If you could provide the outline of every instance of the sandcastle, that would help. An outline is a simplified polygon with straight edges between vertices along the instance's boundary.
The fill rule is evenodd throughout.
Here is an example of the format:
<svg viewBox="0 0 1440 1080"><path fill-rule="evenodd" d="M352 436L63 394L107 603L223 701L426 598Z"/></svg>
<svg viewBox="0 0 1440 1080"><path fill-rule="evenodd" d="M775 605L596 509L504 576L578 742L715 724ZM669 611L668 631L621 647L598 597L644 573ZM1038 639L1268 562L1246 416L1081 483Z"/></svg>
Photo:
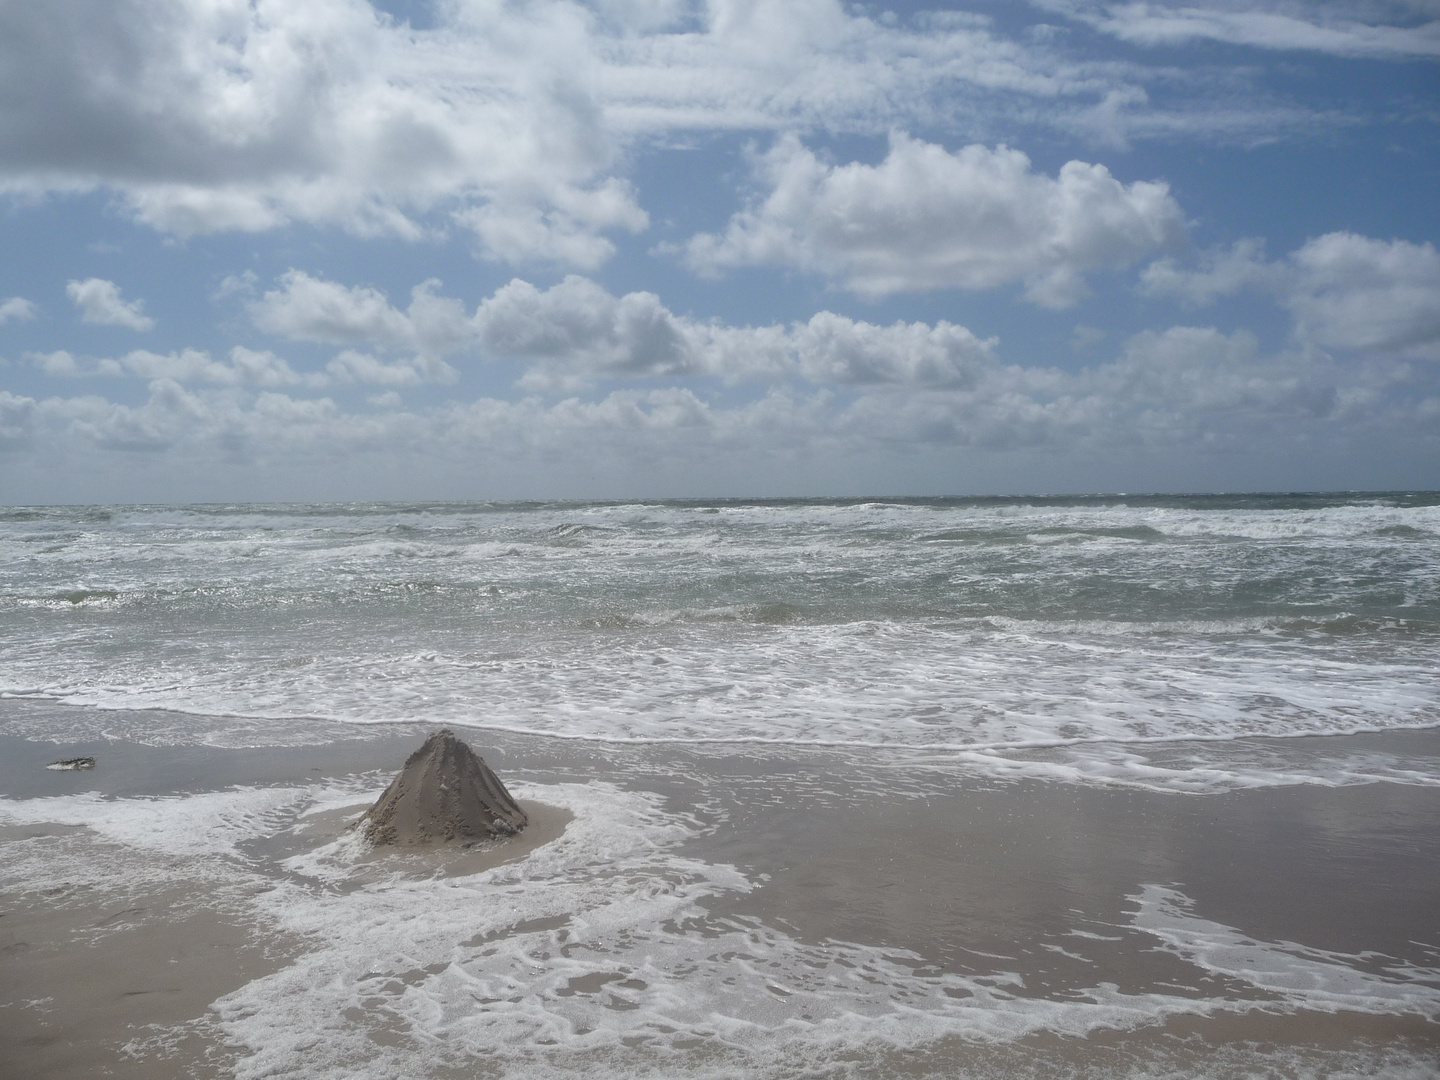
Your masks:
<svg viewBox="0 0 1440 1080"><path fill-rule="evenodd" d="M466 845L514 835L528 824L528 818L493 771L468 746L447 729L436 732L406 761L403 768L359 823L364 835L375 845L432 845L455 843Z"/></svg>

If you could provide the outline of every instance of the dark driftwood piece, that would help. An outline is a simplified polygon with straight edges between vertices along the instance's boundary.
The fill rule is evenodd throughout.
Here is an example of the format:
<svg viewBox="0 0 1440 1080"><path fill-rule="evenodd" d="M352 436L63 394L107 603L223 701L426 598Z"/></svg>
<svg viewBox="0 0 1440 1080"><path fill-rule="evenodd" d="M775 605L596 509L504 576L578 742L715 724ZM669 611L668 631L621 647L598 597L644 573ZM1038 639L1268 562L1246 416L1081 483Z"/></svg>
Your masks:
<svg viewBox="0 0 1440 1080"><path fill-rule="evenodd" d="M447 729L433 734L406 762L402 770L359 823L368 839L378 845L424 845L454 842L466 844L514 835L529 823L526 815L488 765Z"/></svg>

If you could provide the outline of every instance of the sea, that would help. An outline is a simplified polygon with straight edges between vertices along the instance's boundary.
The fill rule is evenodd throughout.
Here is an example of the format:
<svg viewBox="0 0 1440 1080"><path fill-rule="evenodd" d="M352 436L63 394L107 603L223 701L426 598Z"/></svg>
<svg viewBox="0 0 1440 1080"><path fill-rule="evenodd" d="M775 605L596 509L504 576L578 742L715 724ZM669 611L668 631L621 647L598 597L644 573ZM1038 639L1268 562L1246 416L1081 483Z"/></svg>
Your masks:
<svg viewBox="0 0 1440 1080"><path fill-rule="evenodd" d="M162 1062L200 1039L209 1076L310 1078L564 1076L764 1077L1437 1076L1440 1064L1440 493L1382 493L0 507L0 780L0 892L11 907L81 883L122 897L170 882L272 945L272 963L177 1023L130 1031L123 1053ZM426 733L444 726L471 743L521 799L563 812L556 839L479 873L375 871L351 836L317 832L316 822L365 808ZM43 770L46 758L93 754L94 771Z"/></svg>

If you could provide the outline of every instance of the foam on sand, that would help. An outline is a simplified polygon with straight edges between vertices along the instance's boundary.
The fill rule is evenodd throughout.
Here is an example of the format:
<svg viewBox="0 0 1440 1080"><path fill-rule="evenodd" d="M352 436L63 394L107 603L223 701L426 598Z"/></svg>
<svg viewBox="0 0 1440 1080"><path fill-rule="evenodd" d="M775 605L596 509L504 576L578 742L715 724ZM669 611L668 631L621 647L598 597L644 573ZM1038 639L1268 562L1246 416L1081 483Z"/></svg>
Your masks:
<svg viewBox="0 0 1440 1080"><path fill-rule="evenodd" d="M1098 975L1059 994L1019 957L974 957L969 969L944 968L908 949L806 936L774 920L725 912L724 901L766 887L762 876L686 853L708 826L656 794L599 782L514 785L518 796L574 815L543 844L475 874L415 873L410 861L425 853L443 861L445 849L413 849L399 869L377 868L357 835L316 849L314 819L372 799L372 777L347 784L237 789L178 797L103 799L92 795L0 802L0 824L59 822L85 828L0 848L0 879L36 874L31 883L97 875L96 847L107 849L106 887L152 864L162 880L204 879L207 903L217 896L266 935L295 944L280 965L213 1002L217 1038L234 1050L236 1077L368 1078L447 1075L485 1061L488 1075L690 1076L831 1074L840 1062L865 1063L859 1075L897 1075L894 1055L928 1052L948 1040L995 1050L1041 1034L1080 1038L1099 1030L1142 1033L1175 1017L1211 1018L1341 1011L1425 1021L1440 1017L1440 977L1429 969L1268 941L1196 915L1177 887L1149 885L1134 900L1137 909L1104 933L1060 938L1076 963L1157 942L1174 957L1177 982L1120 986ZM277 861L262 854L279 837L305 842Z"/></svg>
<svg viewBox="0 0 1440 1080"><path fill-rule="evenodd" d="M1201 1017L1310 1009L1316 1000L1308 990L1255 982L1245 996L1174 992L1127 992L1103 982L1059 1000L1005 965L966 973L942 970L911 951L839 941L808 941L759 919L717 913L707 901L764 887L736 867L686 857L677 849L697 832L698 821L665 810L660 797L593 782L523 787L522 795L568 809L575 815L564 835L522 859L469 877L423 880L392 878L353 890L311 889L293 882L256 898L276 924L314 946L290 966L222 999L216 1006L228 1039L249 1049L238 1076L379 1077L414 1068L417 1051L433 1071L489 1060L499 1075L540 1075L584 1069L598 1075L785 1075L803 1063L913 1051L947 1038L994 1046L1044 1032L1080 1038L1099 1029L1134 1031L1183 1015ZM1335 954L1310 958L1329 989L1323 1007L1428 1017L1440 1014L1440 988L1407 972L1360 973L1359 959ZM1153 905L1146 905L1120 933L1136 943L1156 935ZM1182 935L1216 928L1172 903L1165 918ZM1266 967L1280 947L1225 930ZM302 856L286 863L298 875L309 861Z"/></svg>

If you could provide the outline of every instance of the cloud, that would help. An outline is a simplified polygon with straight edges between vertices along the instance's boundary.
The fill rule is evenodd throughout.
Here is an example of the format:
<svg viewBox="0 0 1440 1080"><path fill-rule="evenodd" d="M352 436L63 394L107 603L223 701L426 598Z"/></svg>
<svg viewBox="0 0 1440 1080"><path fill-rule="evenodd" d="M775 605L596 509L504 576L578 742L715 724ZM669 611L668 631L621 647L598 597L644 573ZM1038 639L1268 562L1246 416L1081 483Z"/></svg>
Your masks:
<svg viewBox="0 0 1440 1080"><path fill-rule="evenodd" d="M326 368L334 381L398 385L453 381L458 375L441 357L463 352L490 360L517 360L529 366L522 385L536 390L572 389L602 378L714 377L727 382L804 380L820 384L948 384L963 381L974 364L988 360L996 342L978 339L969 329L949 323L878 326L826 312L789 326L731 327L674 314L651 292L632 292L618 297L591 279L573 274L546 290L517 277L466 314L460 301L439 295L437 280L415 287L407 311L397 310L379 290L329 282L292 269L250 309L258 328L291 339L365 347L382 352L413 351L415 357L388 362L355 348L340 352Z"/></svg>
<svg viewBox="0 0 1440 1080"><path fill-rule="evenodd" d="M631 185L614 177L598 182L591 190L555 191L550 208L495 201L455 213L454 220L471 229L482 243L482 255L496 260L514 262L540 260L592 270L606 261L615 250L612 242L598 233L608 227L640 234L648 225L648 216L636 203Z"/></svg>
<svg viewBox="0 0 1440 1080"><path fill-rule="evenodd" d="M212 300L221 301L234 296L252 296L259 277L253 270L247 270L237 274L226 275L212 294Z"/></svg>
<svg viewBox="0 0 1440 1080"><path fill-rule="evenodd" d="M328 363L327 370L333 382L344 383L356 382L375 385L407 386L430 382L454 382L458 377L458 372L448 364L433 358L416 358L386 363L373 356L353 350L344 350Z"/></svg>
<svg viewBox="0 0 1440 1080"><path fill-rule="evenodd" d="M403 313L374 291L290 274L272 310L287 315L286 327L324 340L409 349L418 338L415 297L443 312L450 342L465 336L466 350L487 361L520 361L525 368L518 402L486 398L411 413L390 393L368 398L364 413L351 414L331 399L292 394L359 383L388 390L457 378L454 369L434 355L388 358L356 348L343 349L322 372L298 373L275 354L236 347L223 362L198 349L165 354L137 350L117 359L80 362L64 351L31 358L55 375L130 375L150 381L152 401L127 407L98 398L49 399L33 406L55 422L97 446L138 451L193 445L198 453L244 453L268 460L286 444L313 455L339 454L358 437L400 453L458 454L468 445L500 456L618 454L660 453L700 467L697 446L673 443L686 430L706 445L749 446L756 455L829 446L851 456L939 446L1103 455L1105 448L1187 447L1206 452L1319 437L1321 431L1410 430L1419 438L1436 425L1423 403L1436 396L1424 369L1336 361L1318 346L1345 334L1407 346L1427 324L1390 293L1397 275L1429 267L1434 252L1335 234L1283 261L1291 304L1308 297L1342 321L1313 329L1292 348L1267 356L1251 334L1188 325L1137 334L1122 343L1113 359L1078 370L1004 363L998 343L949 322L874 324L828 311L786 325L738 326L677 315L651 293L612 294L590 279L572 275L546 290L516 278L469 314L426 282ZM1369 330L1343 314L1353 305L1328 303L1324 287L1356 288L1368 281L1385 302L1364 302ZM10 444L34 434L37 412L11 402ZM621 384L592 399L589 390L598 381ZM663 379L672 385L634 388L633 381ZM310 431L279 431L281 419Z"/></svg>
<svg viewBox="0 0 1440 1080"><path fill-rule="evenodd" d="M384 293L371 287L341 285L292 269L280 277L280 288L268 291L249 308L256 327L286 339L345 345L366 345L382 351L407 351L415 354L409 358L388 362L356 349L344 349L327 366L328 379L340 383L356 382L383 385L414 385L430 382L454 382L459 373L442 358L473 347L477 329L458 300L437 295L441 283L433 278L413 288L409 308L402 312L391 305Z"/></svg>
<svg viewBox="0 0 1440 1080"><path fill-rule="evenodd" d="M0 443L8 453L111 451L169 454L176 463L233 460L293 467L298 460L349 468L356 454L379 454L421 474L436 463L523 462L528 470L552 462L586 462L588 468L663 462L681 469L704 468L719 454L742 456L753 465L797 453L855 461L946 448L970 448L990 453L1041 452L1056 460L1184 448L1188 453L1255 452L1347 440L1412 439L1429 446L1440 434L1435 381L1394 382L1395 375L1337 364L1322 354L1300 350L1266 356L1252 335L1184 326L1132 336L1112 360L1080 371L1003 365L984 355L971 358L961 378L852 380L813 387L767 386L752 394L710 393L691 387L620 388L589 398L574 394L550 401L534 395L510 402L490 397L407 410L396 395L373 396L353 413L329 397L309 398L259 386L220 385L190 390L169 376L152 379L145 402L129 406L93 396L32 399L0 391ZM909 340L912 356L925 354L944 327L863 328L885 342L871 351L882 356ZM849 346L856 332L843 322L811 322L790 329L795 339L840 334Z"/></svg>
<svg viewBox="0 0 1440 1080"><path fill-rule="evenodd" d="M635 292L617 298L589 279L572 276L546 291L521 280L513 281L480 305L475 316L481 348L490 356L520 358L533 363L525 384L537 388L572 386L597 377L711 376L727 382L775 383L799 379L822 385L859 385L889 383L920 385L958 384L969 378L974 367L990 361L995 340L980 341L969 329L942 321L936 325L898 322L885 328L824 311L788 326L732 327L674 315L651 293Z"/></svg>
<svg viewBox="0 0 1440 1080"><path fill-rule="evenodd" d="M474 320L479 345L491 356L516 358L588 375L660 375L700 372L703 363L695 348L693 324L674 316L653 293L635 292L617 298L592 280L572 275L550 289L542 291L524 280L513 280L479 305Z"/></svg>
<svg viewBox="0 0 1440 1080"><path fill-rule="evenodd" d="M1323 346L1440 359L1440 254L1431 243L1415 244L1400 240L1385 242L1341 231L1310 240L1291 256L1297 279L1285 301L1295 317L1297 336Z"/></svg>
<svg viewBox="0 0 1440 1080"><path fill-rule="evenodd" d="M572 274L546 290L517 277L480 302L472 314L431 280L414 288L407 310L398 309L378 290L326 281L292 269L251 308L259 327L293 339L353 346L338 353L322 372L297 373L272 353L233 348L228 365L192 349L164 356L141 351L84 366L65 351L31 358L51 375L127 374L224 385L329 386L357 383L391 387L457 381L458 373L443 357L460 354L488 362L517 361L525 367L520 387L546 393L579 391L601 379L714 379L727 384L964 389L992 379L1000 367L997 338L981 339L966 327L944 321L874 324L828 311L788 324L738 326L676 314L650 291L614 295L592 279ZM1197 269L1186 269L1173 259L1159 260L1141 275L1141 289L1153 295L1176 295L1197 306L1243 290L1265 290L1293 313L1296 348L1342 349L1381 356L1424 358L1440 355L1440 256L1433 247L1336 233L1313 240L1283 259L1268 263L1258 240L1202 256ZM1092 328L1076 327L1075 348L1092 348L1105 336Z"/></svg>
<svg viewBox="0 0 1440 1080"><path fill-rule="evenodd" d="M934 325L900 322L884 327L822 311L804 324L793 327L790 336L797 366L808 380L821 384L862 385L898 384L919 386L958 387L973 383L994 361L995 339L981 340L965 327L941 321Z"/></svg>
<svg viewBox="0 0 1440 1080"><path fill-rule="evenodd" d="M313 376L296 373L285 360L267 351L257 351L237 346L229 351L229 364L213 360L207 352L190 349L168 354L157 354L137 349L118 361L128 373L150 380L161 379L177 382L205 382L225 386L251 386L274 387L324 384Z"/></svg>
<svg viewBox="0 0 1440 1080"><path fill-rule="evenodd" d="M1147 266L1140 276L1140 291L1153 296L1174 295L1192 306L1205 306L1224 296L1230 296L1245 291L1272 291L1283 286L1284 269L1265 261L1263 241L1245 238L1225 250L1207 252L1200 255L1198 269L1186 269L1173 257L1165 257Z"/></svg>
<svg viewBox="0 0 1440 1080"><path fill-rule="evenodd" d="M1239 419L1243 431L1244 418L1269 421L1286 416L1325 418L1335 409L1337 371L1326 357L1301 353L1286 353L1264 357L1254 336L1244 330L1227 334L1215 328L1181 326L1160 332L1145 331L1128 338L1117 361L1097 369L1085 380L1091 392L1111 401L1127 402L1137 413L1143 410L1157 435L1169 431L1175 440L1185 440L1187 428L1199 438L1198 425L1211 425L1217 417Z"/></svg>
<svg viewBox="0 0 1440 1080"><path fill-rule="evenodd" d="M11 320L26 321L35 318L36 312L36 306L30 301L20 297L11 297L0 302L0 326Z"/></svg>
<svg viewBox="0 0 1440 1080"><path fill-rule="evenodd" d="M827 0L710 0L666 34L630 33L599 41L597 96L617 137L662 141L706 131L806 132L883 134L892 129L947 130L968 141L990 141L1023 130L1084 134L1112 146L1133 137L1251 139L1262 133L1276 137L1334 121L1258 90L1254 71L1190 71L1178 82L1173 67L1147 67L1132 57L1097 57L1090 44L1028 22L1025 8L1011 5L1004 20L957 10L919 10L904 18L889 12L872 19L859 5ZM1238 98L1237 81L1250 92Z"/></svg>
<svg viewBox="0 0 1440 1080"><path fill-rule="evenodd" d="M35 399L0 390L0 450L23 448L32 441L34 427Z"/></svg>
<svg viewBox="0 0 1440 1080"><path fill-rule="evenodd" d="M172 447L176 441L203 431L207 443L219 433L203 425L205 409L173 381L158 380L150 386L150 399L139 408L113 402L94 395L71 398L54 397L38 400L0 391L0 449L25 449L39 443L42 451L67 452L74 439L100 450L159 453Z"/></svg>
<svg viewBox="0 0 1440 1080"><path fill-rule="evenodd" d="M46 374L53 377L71 378L95 372L83 370L80 364L72 354L65 350L57 350L46 354L35 353L29 354L25 357Z"/></svg>
<svg viewBox="0 0 1440 1080"><path fill-rule="evenodd" d="M642 228L646 219L621 181L606 175L618 156L593 92L595 63L585 10L573 4L497 5L485 3L447 5L444 28L422 33L392 22L363 0L318 0L298 6L278 0L64 0L45 5L7 5L0 14L0 185L24 192L111 188L138 219L179 235L229 230L260 231L295 222L340 226L358 234L418 238L456 212L482 206L497 214L542 212L537 243L507 254L537 258L558 252L550 233L587 238L585 261L593 262L611 250L603 230Z"/></svg>
<svg viewBox="0 0 1440 1080"><path fill-rule="evenodd" d="M328 384L327 376L315 373L296 373L285 360L268 351L257 351L236 345L229 352L229 362L217 361L206 351L191 348L165 354L137 349L121 357L82 361L67 351L27 354L27 359L48 376L67 378L102 377L137 377L149 380L161 379L179 383L206 383L223 386L291 387L298 386L318 387Z"/></svg>
<svg viewBox="0 0 1440 1080"><path fill-rule="evenodd" d="M860 397L840 418L848 428L893 445L932 443L1006 450L1041 447L1064 453L1101 452L1107 448L1184 447L1212 451L1258 444L1282 431L1298 434L1331 417L1337 405L1336 372L1326 357L1298 354L1264 357L1253 337L1243 331L1230 335L1207 327L1174 327L1162 332L1144 332L1128 339L1116 360L1077 372L1042 367L988 366L965 389L901 394L890 391Z"/></svg>
<svg viewBox="0 0 1440 1080"><path fill-rule="evenodd" d="M369 287L348 287L292 269L280 278L280 288L267 292L249 308L256 327L287 339L346 345L369 344L382 348L411 350L429 357L440 357L465 348L475 333L459 301L436 296L440 281L432 279L414 287L407 312L392 307L384 293Z"/></svg>
<svg viewBox="0 0 1440 1080"><path fill-rule="evenodd" d="M870 296L934 288L986 289L1024 281L1026 298L1048 307L1066 307L1084 294L1086 272L1124 267L1176 240L1183 233L1183 218L1165 183L1121 183L1103 166L1071 160L1054 179L1033 171L1027 155L1005 147L967 146L956 152L897 133L892 135L888 156L878 165L828 165L789 135L755 163L768 192L732 219L722 235L701 234L691 239L684 256L692 269L712 273L726 267L769 264L795 267L832 276L848 289Z"/></svg>
<svg viewBox="0 0 1440 1080"><path fill-rule="evenodd" d="M1227 251L1203 255L1199 269L1187 270L1172 259L1161 260L1144 270L1141 289L1154 295L1175 295L1198 306L1247 290L1270 293L1293 314L1293 333L1299 342L1322 347L1418 358L1440 358L1440 254L1431 243L1417 244L1402 240L1383 241L1340 231L1312 239L1280 261L1267 262L1259 241L1241 241Z"/></svg>
<svg viewBox="0 0 1440 1080"><path fill-rule="evenodd" d="M280 277L280 288L268 291L249 307L256 326L286 339L334 344L366 345L384 351L413 351L415 355L387 362L357 349L342 349L322 371L298 372L272 351L233 346L226 360L217 360L206 350L188 348L166 354L137 349L119 358L81 359L64 350L26 354L31 364L53 377L136 377L192 385L318 388L356 383L396 386L455 382L459 373L441 357L474 347L479 331L458 300L437 296L439 281L431 280L414 287L407 312L392 307L383 293L368 287L348 287L292 270Z"/></svg>
<svg viewBox="0 0 1440 1080"><path fill-rule="evenodd" d="M91 278L83 281L71 280L67 283L66 293L81 311L83 322L95 324L123 326L138 331L148 331L156 325L153 319L143 314L143 301L137 300L128 302L121 299L118 286L110 281L98 278Z"/></svg>
<svg viewBox="0 0 1440 1080"><path fill-rule="evenodd" d="M1063 14L1130 43L1148 46L1178 45L1201 39L1266 49L1312 51L1347 57L1398 58L1440 56L1440 20L1434 19L1435 5L1421 2L1370 4L1323 2L1300 6L1283 2L1242 2L1200 3L1181 6L1146 2L1112 3L1094 0L1040 0L1041 6ZM1375 16L1375 21L1364 21L1365 14ZM1386 14L1395 21L1383 21Z"/></svg>
<svg viewBox="0 0 1440 1080"><path fill-rule="evenodd" d="M592 270L613 254L615 234L643 231L649 220L627 175L639 153L699 134L741 131L881 132L943 128L977 140L1022 128L1089 132L1112 143L1139 134L1175 139L1201 131L1227 138L1301 129L1315 120L1301 108L1236 91L1233 71L1210 79L1192 71L1168 107L1150 98L1175 82L1171 71L1065 52L1058 37L1008 36L992 20L955 13L928 13L909 19L873 19L837 0L611 0L514 3L478 0L433 5L434 28L418 30L389 18L364 0L54 0L0 6L0 191L26 196L105 189L134 218L173 235L267 230L300 223L417 239L459 229L474 235L481 256L516 262L539 260Z"/></svg>

